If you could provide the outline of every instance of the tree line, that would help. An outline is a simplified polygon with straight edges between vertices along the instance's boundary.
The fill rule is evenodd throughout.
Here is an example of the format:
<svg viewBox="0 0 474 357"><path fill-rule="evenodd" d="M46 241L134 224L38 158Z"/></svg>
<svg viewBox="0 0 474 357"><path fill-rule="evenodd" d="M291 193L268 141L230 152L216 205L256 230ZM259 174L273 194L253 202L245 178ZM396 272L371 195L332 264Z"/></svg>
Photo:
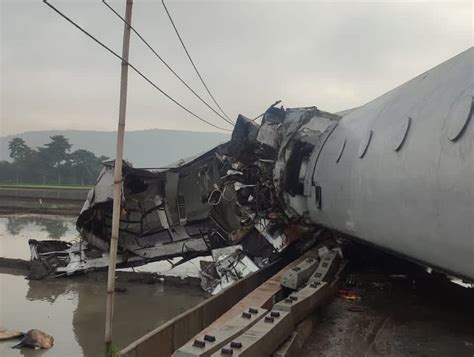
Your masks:
<svg viewBox="0 0 474 357"><path fill-rule="evenodd" d="M22 138L16 137L10 140L8 146L10 153L11 162L7 161L0 161L0 183L31 184L62 184L89 185L94 184L99 174L102 167L102 161L107 160L106 156L97 156L90 151L82 149L71 151L72 146L67 138L62 135L50 136L50 142L41 147L34 149L28 146Z"/></svg>

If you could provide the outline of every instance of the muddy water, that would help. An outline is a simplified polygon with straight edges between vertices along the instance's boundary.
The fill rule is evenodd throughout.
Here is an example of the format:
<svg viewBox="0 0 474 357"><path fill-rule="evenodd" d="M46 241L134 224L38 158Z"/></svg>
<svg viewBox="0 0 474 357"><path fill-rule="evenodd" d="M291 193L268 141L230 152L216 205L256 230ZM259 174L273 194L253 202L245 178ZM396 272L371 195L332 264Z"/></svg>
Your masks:
<svg viewBox="0 0 474 357"><path fill-rule="evenodd" d="M78 234L75 228L75 217L61 216L22 215L21 215L0 216L0 257L17 258L30 260L30 253L28 243L28 239L45 240L50 239L70 241L78 238Z"/></svg>
<svg viewBox="0 0 474 357"><path fill-rule="evenodd" d="M22 275L0 274L0 325L13 330L25 331L32 328L40 329L55 337L54 347L48 351L14 350L10 348L16 341L0 342L0 356L103 356L103 348L106 274L93 274L69 278L38 281L27 281ZM190 287L172 287L159 284L150 285L134 282L125 282L118 285L127 289L125 293L116 293L114 321L114 344L120 349L147 332L202 301L204 297L201 291ZM65 217L39 217L24 216L20 217L0 217L0 256L29 259L27 240L31 238L40 239L59 239L72 240L76 238L74 227L74 219ZM10 218L22 218L16 220ZM50 228L56 226L60 228Z"/></svg>

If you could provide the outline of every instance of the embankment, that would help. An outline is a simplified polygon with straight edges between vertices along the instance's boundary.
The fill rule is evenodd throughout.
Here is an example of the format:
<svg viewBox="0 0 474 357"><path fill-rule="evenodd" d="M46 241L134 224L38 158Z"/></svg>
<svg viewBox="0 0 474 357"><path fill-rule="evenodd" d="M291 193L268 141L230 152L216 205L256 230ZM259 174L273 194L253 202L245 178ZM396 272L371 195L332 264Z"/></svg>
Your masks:
<svg viewBox="0 0 474 357"><path fill-rule="evenodd" d="M78 215L83 205L90 187L47 186L26 186L16 185L14 186L0 185L0 213L6 214L17 213L34 213L49 214Z"/></svg>

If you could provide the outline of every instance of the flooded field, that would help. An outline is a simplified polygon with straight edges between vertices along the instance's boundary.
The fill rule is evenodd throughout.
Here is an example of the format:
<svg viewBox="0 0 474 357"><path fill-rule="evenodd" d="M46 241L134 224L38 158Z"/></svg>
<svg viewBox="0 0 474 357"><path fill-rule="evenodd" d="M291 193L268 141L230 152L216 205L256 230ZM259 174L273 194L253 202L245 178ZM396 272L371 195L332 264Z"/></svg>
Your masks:
<svg viewBox="0 0 474 357"><path fill-rule="evenodd" d="M75 228L76 217L70 216L53 216L31 215L11 215L7 216L0 216L0 257L16 258L30 260L30 253L27 240L32 239L41 240L54 239L68 241L72 241L78 238L78 233Z"/></svg>
<svg viewBox="0 0 474 357"><path fill-rule="evenodd" d="M103 355L104 320L106 279L104 273L97 273L69 278L37 281L26 280L23 275L5 274L0 271L0 324L8 329L24 331L34 328L41 329L54 337L55 343L53 349L45 351L23 349L18 351L10 348L16 341L0 342L0 356L98 356ZM200 302L206 297L198 288L186 287L176 287L159 284L148 285L141 282L124 281L117 284L126 292L116 294L114 320L114 343L118 348L122 348L140 336ZM28 239L60 239L69 241L77 239L74 217L49 216L9 216L0 218L0 257L29 259Z"/></svg>

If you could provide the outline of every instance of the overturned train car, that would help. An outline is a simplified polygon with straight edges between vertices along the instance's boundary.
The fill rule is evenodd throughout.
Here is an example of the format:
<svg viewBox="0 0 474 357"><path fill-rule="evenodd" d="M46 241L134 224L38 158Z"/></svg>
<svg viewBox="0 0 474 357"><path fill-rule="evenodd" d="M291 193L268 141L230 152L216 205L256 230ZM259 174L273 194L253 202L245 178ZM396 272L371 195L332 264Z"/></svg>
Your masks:
<svg viewBox="0 0 474 357"><path fill-rule="evenodd" d="M295 242L317 237L323 228L335 235L358 239L470 282L474 281L474 181L473 72L474 48L466 51L359 108L334 115L314 107L287 109L272 106L264 114L261 125L239 115L230 141L191 160L180 162L165 169L141 170L125 164L119 246L119 266L131 266L174 257L190 258L207 254L215 248L238 244L259 265L266 264ZM40 261L47 274L67 274L105 266L110 236L112 204L113 166L113 162L106 164L96 186L90 193L77 223L82 242L64 247L53 247L41 242L30 241L33 260Z"/></svg>
<svg viewBox="0 0 474 357"><path fill-rule="evenodd" d="M404 256L428 266L474 282L474 145L473 104L474 82L474 48L462 53L344 116L337 124L328 126L309 155L303 159L299 179L299 192L283 192L288 206L294 209L292 214L305 216L310 221L362 240Z"/></svg>

